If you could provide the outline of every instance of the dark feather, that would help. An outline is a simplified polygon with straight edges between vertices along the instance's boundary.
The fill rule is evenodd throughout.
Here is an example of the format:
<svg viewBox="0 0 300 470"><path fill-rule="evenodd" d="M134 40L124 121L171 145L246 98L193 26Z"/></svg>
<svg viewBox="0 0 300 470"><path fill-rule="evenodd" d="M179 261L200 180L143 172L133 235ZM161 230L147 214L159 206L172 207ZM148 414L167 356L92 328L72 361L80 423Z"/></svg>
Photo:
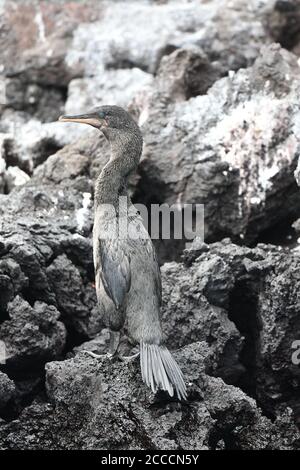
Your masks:
<svg viewBox="0 0 300 470"><path fill-rule="evenodd" d="M143 381L151 388L154 393L159 389L167 391L171 397L174 395L174 389L176 392L179 400L187 400L187 392L182 373L177 363L169 351L165 346L141 342L140 347L140 362Z"/></svg>

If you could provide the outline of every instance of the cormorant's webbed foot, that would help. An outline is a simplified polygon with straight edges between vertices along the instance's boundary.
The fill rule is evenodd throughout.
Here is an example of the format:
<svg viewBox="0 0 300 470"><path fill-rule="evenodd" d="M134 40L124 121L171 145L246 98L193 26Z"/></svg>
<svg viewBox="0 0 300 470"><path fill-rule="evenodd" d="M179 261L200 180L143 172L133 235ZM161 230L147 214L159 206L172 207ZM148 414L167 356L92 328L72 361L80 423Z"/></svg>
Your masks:
<svg viewBox="0 0 300 470"><path fill-rule="evenodd" d="M118 355L118 359L123 362L130 362L134 361L138 356L139 358L140 352L137 352L136 354L129 356L124 356Z"/></svg>
<svg viewBox="0 0 300 470"><path fill-rule="evenodd" d="M91 351L86 350L82 350L82 352L89 354L90 356L97 359L110 358L111 355L109 353L105 354L97 354Z"/></svg>
<svg viewBox="0 0 300 470"><path fill-rule="evenodd" d="M114 354L109 353L109 352L105 354L97 354L91 351L84 350L81 352L84 352L88 354L92 357L98 359L102 359L119 360L119 361L127 363L132 362L138 357L139 357L140 353L139 352L133 355L129 356L123 356L118 354L117 352Z"/></svg>

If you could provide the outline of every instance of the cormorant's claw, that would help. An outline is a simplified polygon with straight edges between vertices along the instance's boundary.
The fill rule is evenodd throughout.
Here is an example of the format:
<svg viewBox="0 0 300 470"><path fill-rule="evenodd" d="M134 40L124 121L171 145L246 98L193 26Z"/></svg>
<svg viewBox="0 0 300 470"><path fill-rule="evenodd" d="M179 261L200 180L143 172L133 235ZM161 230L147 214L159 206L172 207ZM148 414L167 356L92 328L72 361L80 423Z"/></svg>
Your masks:
<svg viewBox="0 0 300 470"><path fill-rule="evenodd" d="M117 353L113 354L112 354L109 352L105 354L97 354L91 351L83 350L81 351L88 354L92 357L97 359L101 359L118 360L122 362L128 363L134 361L140 354L139 352L133 355L129 356L122 356Z"/></svg>
<svg viewBox="0 0 300 470"><path fill-rule="evenodd" d="M137 352L136 354L129 356L124 356L118 355L118 359L123 362L128 362L126 363L134 361L138 356L139 358L140 352Z"/></svg>

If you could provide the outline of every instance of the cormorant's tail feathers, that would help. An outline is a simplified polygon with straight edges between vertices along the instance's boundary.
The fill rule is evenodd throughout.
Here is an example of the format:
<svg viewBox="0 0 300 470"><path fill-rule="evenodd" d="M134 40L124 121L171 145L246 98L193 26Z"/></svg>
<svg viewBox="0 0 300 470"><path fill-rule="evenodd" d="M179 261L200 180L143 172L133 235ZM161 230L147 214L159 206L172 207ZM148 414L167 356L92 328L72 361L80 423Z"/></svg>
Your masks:
<svg viewBox="0 0 300 470"><path fill-rule="evenodd" d="M186 400L187 396L186 387L181 370L168 349L164 346L163 346L141 342L140 347L140 359L142 378L145 383L150 387L154 393L159 389L167 391L171 397L174 395L174 388L176 391L177 395L180 400L182 399Z"/></svg>

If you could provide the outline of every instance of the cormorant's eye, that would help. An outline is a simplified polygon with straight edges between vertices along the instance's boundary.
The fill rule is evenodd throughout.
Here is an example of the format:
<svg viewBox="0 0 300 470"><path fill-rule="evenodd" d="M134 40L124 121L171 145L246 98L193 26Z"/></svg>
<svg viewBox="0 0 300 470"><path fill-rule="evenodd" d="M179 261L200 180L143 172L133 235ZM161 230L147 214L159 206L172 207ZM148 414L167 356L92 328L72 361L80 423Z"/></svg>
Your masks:
<svg viewBox="0 0 300 470"><path fill-rule="evenodd" d="M106 115L104 111L99 111L99 113L98 114L100 119L104 119Z"/></svg>

